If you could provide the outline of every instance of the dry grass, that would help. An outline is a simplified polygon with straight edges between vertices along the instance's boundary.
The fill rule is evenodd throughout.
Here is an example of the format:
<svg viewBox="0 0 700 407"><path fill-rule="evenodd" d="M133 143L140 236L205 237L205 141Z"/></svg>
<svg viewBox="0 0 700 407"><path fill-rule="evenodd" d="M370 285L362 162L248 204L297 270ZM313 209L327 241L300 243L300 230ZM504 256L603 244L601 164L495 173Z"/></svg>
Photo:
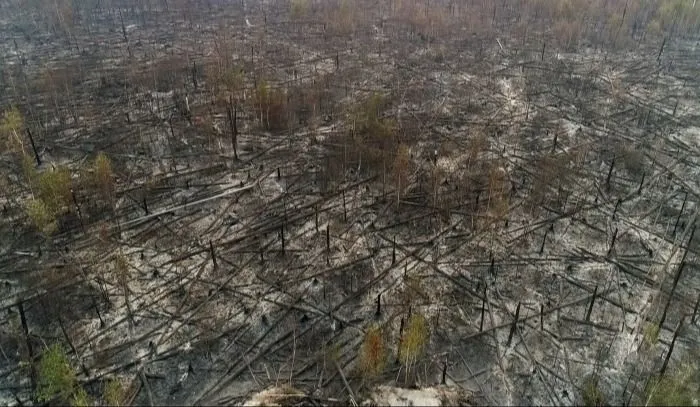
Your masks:
<svg viewBox="0 0 700 407"><path fill-rule="evenodd" d="M378 326L374 325L367 330L365 337L360 350L359 361L359 369L362 374L371 377L377 376L384 370L386 363L387 350L382 329Z"/></svg>
<svg viewBox="0 0 700 407"><path fill-rule="evenodd" d="M115 377L107 380L104 386L103 399L107 405L119 407L124 405L124 399L126 394L125 387L123 383L120 379Z"/></svg>

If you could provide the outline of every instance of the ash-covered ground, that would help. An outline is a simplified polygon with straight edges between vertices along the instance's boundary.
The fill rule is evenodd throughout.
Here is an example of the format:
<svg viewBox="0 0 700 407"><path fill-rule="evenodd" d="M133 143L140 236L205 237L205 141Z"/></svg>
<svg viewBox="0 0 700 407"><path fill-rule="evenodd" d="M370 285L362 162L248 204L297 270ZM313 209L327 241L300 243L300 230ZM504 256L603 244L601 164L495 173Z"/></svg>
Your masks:
<svg viewBox="0 0 700 407"><path fill-rule="evenodd" d="M38 172L69 168L73 193L52 234L38 232L27 217L25 202L37 193L26 181L19 152L4 146L0 270L2 288L0 396L3 404L26 405L35 400L38 362L46 346L63 344L80 385L99 402L107 379L121 379L125 402L140 404L232 404L270 387L288 386L305 394L307 404L338 405L366 399L382 385L420 388L444 385L475 395L474 403L520 405L576 405L599 393L611 404L644 403L649 378L663 370L669 375L698 356L698 244L695 227L698 212L700 132L697 38L634 34L626 41L581 39L563 44L535 17L522 34L521 8L449 2L342 1L336 2L113 2L87 2L71 15L47 12L4 1L0 108L18 107L25 119L19 138ZM99 151L109 156L113 170L113 199L105 199L90 186L92 161ZM408 367L399 353L413 315L423 317L428 333ZM370 375L365 362L369 332L380 332L382 368ZM410 19L408 2L419 11Z"/></svg>

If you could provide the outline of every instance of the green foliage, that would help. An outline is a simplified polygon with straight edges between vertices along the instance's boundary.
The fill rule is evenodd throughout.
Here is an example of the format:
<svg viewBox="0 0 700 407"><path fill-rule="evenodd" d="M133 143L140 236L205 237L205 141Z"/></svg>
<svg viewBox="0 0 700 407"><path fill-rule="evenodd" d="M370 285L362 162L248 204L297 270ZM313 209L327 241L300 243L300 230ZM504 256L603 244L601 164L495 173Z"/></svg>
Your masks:
<svg viewBox="0 0 700 407"><path fill-rule="evenodd" d="M688 406L697 404L697 400L700 399L700 370L696 364L685 363L676 371L661 377L653 377L649 382L646 389L646 405L651 405Z"/></svg>
<svg viewBox="0 0 700 407"><path fill-rule="evenodd" d="M72 182L70 172L67 167L61 166L41 172L38 172L34 166L31 158L26 153L23 157L22 168L30 188L34 196L25 203L26 212L35 227L43 233L50 234L57 230L57 220L59 216L66 212L71 202L71 190Z"/></svg>
<svg viewBox="0 0 700 407"><path fill-rule="evenodd" d="M396 125L395 121L389 118L382 118L381 113L386 107L387 103L381 95L375 93L364 106L359 106L362 110L359 115L359 119L356 125L356 133L368 135L374 139L382 141L391 141L396 132Z"/></svg>
<svg viewBox="0 0 700 407"><path fill-rule="evenodd" d="M409 319L400 342L399 351L399 356L400 360L404 365L409 366L417 360L423 352L429 336L429 330L427 321L423 315L419 314L413 314Z"/></svg>
<svg viewBox="0 0 700 407"><path fill-rule="evenodd" d="M354 144L353 148L357 150L361 158L363 165L376 171L391 170L394 160L399 156L399 164L404 164L403 155L399 154L399 140L397 136L397 124L393 119L382 117L382 112L386 109L388 102L382 95L375 93L365 101L355 106L350 115L348 126L353 129L352 133ZM405 165L398 165L403 169Z"/></svg>
<svg viewBox="0 0 700 407"><path fill-rule="evenodd" d="M20 112L15 106L4 112L2 121L0 121L0 133L5 134L12 132L19 132L23 127L23 120L22 116Z"/></svg>
<svg viewBox="0 0 700 407"><path fill-rule="evenodd" d="M33 190L35 184L39 174L35 166L34 160L27 154L22 154L22 171L29 186Z"/></svg>
<svg viewBox="0 0 700 407"><path fill-rule="evenodd" d="M290 14L293 19L298 19L304 17L308 12L309 7L308 0L291 0L290 5Z"/></svg>
<svg viewBox="0 0 700 407"><path fill-rule="evenodd" d="M103 196L104 199L111 202L113 195L114 187L112 166L110 160L105 153L101 152L96 156L93 166L94 184Z"/></svg>
<svg viewBox="0 0 700 407"><path fill-rule="evenodd" d="M659 332L659 325L652 323L646 323L644 328L643 335L643 342L646 346L650 347L654 345L658 342Z"/></svg>
<svg viewBox="0 0 700 407"><path fill-rule="evenodd" d="M655 20L662 29L664 31L668 32L674 29L689 30L696 29L700 19L700 6L694 6L694 1L684 0L663 0L660 4Z"/></svg>
<svg viewBox="0 0 700 407"><path fill-rule="evenodd" d="M125 394L125 389L123 385L122 381L117 378L112 378L106 382L103 396L105 401L107 405L114 406L122 406L124 402Z"/></svg>
<svg viewBox="0 0 700 407"><path fill-rule="evenodd" d="M382 329L378 326L374 325L366 332L364 340L360 350L359 365L360 371L364 374L371 377L380 374L384 369L386 362L386 353L387 353Z"/></svg>
<svg viewBox="0 0 700 407"><path fill-rule="evenodd" d="M15 107L11 107L10 109L4 112L2 119L0 122L0 135L9 150L14 151L21 151L23 148L23 144L20 135L24 127L24 121L20 111Z"/></svg>
<svg viewBox="0 0 700 407"><path fill-rule="evenodd" d="M73 394L71 399L71 403L70 403L72 407L85 407L93 405L93 403L86 391L81 387Z"/></svg>
<svg viewBox="0 0 700 407"><path fill-rule="evenodd" d="M70 365L66 354L64 350L60 345L56 344L46 349L42 355L39 365L37 395L38 400L44 402L48 402L58 398L64 402L69 401L77 386L77 379L74 371Z"/></svg>
<svg viewBox="0 0 700 407"><path fill-rule="evenodd" d="M260 80L255 90L255 97L256 103L263 105L264 104L269 103L270 91L270 86L267 81L263 79L264 80Z"/></svg>
<svg viewBox="0 0 700 407"><path fill-rule="evenodd" d="M384 124L381 115L382 110L386 107L387 102L383 96L379 93L375 93L363 103L358 104L355 108L353 114L353 118L356 132L359 133L371 132L375 131Z"/></svg>
<svg viewBox="0 0 700 407"><path fill-rule="evenodd" d="M599 377L594 374L585 379L583 386L581 395L583 399L584 405L591 407L601 406L605 405L606 401L605 395L602 392L599 387Z"/></svg>
<svg viewBox="0 0 700 407"><path fill-rule="evenodd" d="M54 233L57 229L57 223L55 215L50 210L43 200L37 199L30 199L25 204L25 208L27 215L30 219L34 227L41 232L47 235Z"/></svg>
<svg viewBox="0 0 700 407"><path fill-rule="evenodd" d="M40 173L36 180L36 192L39 199L43 200L51 212L55 215L63 213L71 201L71 188L72 184L70 170L64 166L60 166L53 169L47 170Z"/></svg>

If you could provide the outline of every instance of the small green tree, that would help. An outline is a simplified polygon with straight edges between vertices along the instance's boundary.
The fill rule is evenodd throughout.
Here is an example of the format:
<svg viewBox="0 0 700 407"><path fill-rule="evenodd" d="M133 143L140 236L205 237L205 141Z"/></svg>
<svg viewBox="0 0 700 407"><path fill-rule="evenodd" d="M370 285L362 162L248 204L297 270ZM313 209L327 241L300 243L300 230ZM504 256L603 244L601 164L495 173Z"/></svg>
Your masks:
<svg viewBox="0 0 700 407"><path fill-rule="evenodd" d="M422 354L429 337L429 330L426 318L422 315L417 313L412 315L409 319L400 342L399 349L399 360L409 369Z"/></svg>
<svg viewBox="0 0 700 407"><path fill-rule="evenodd" d="M36 192L39 198L44 201L50 210L56 215L63 213L70 204L71 200L71 188L72 184L70 170L64 165L41 172L38 176L36 186Z"/></svg>
<svg viewBox="0 0 700 407"><path fill-rule="evenodd" d="M30 199L25 204L25 210L32 224L37 230L46 235L52 235L57 229L57 221L55 217L43 200L37 199Z"/></svg>
<svg viewBox="0 0 700 407"><path fill-rule="evenodd" d="M21 167L22 165L22 172L25 177L26 181L30 188L33 194L34 190L34 187L36 184L39 173L36 168L34 162L30 156L23 153Z"/></svg>
<svg viewBox="0 0 700 407"><path fill-rule="evenodd" d="M37 394L38 401L47 402L58 399L64 402L68 402L76 389L77 385L77 380L76 375L70 364L65 351L60 345L56 344L45 350L41 357L39 364Z"/></svg>
<svg viewBox="0 0 700 407"><path fill-rule="evenodd" d="M396 163L401 171L409 169L405 159L409 154L408 146L400 147L399 129L396 121L391 118L382 116L382 112L386 109L389 103L384 96L376 92L368 98L358 103L350 110L347 123L350 130L349 135L353 141L352 147L354 151L350 156L358 155L362 167L376 173L381 173L383 177L387 177L387 172L391 172ZM399 190L404 178L396 182Z"/></svg>
<svg viewBox="0 0 700 407"><path fill-rule="evenodd" d="M71 186L72 184L70 172L67 167L62 166L41 172L36 171L27 155L24 155L23 168L24 173L33 196L25 204L25 210L33 225L40 231L45 234L49 235L53 233L57 230L57 221L58 217L67 211L71 202Z"/></svg>

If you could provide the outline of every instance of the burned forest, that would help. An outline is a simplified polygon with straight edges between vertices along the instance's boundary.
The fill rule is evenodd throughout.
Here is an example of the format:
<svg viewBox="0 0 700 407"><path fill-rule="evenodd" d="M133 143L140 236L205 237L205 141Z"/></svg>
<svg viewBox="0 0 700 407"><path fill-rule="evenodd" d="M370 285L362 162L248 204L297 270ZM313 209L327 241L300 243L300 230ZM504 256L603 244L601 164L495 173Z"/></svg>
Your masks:
<svg viewBox="0 0 700 407"><path fill-rule="evenodd" d="M700 395L700 166L700 4L685 0L0 0L0 405L48 405L697 405Z"/></svg>

